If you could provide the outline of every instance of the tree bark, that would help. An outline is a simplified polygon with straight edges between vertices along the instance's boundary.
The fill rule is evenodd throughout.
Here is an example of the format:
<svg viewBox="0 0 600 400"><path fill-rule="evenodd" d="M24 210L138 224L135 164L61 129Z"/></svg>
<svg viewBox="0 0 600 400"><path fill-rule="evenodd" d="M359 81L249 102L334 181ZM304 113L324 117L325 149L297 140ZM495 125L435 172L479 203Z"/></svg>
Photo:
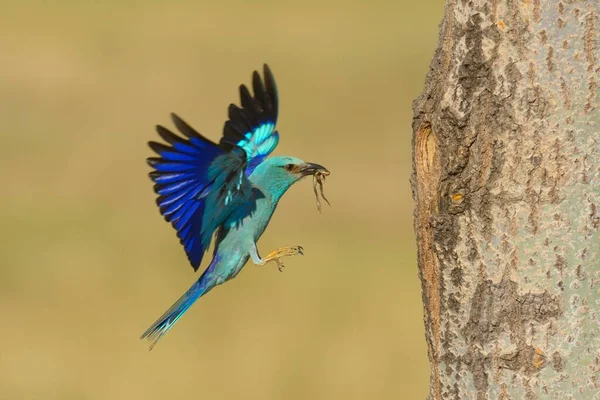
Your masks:
<svg viewBox="0 0 600 400"><path fill-rule="evenodd" d="M439 47L434 55L422 95L414 102L412 191L415 202L414 223L417 238L419 274L422 284L426 334L431 370L429 399L600 399L600 121L599 92L600 0L447 0L444 20L440 27Z"/></svg>

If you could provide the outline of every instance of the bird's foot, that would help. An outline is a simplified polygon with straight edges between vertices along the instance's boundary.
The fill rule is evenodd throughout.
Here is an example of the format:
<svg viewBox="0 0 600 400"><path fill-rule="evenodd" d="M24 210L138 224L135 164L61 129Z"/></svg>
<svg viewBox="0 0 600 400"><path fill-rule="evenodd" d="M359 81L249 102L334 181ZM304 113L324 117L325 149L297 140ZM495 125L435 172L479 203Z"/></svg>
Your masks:
<svg viewBox="0 0 600 400"><path fill-rule="evenodd" d="M272 261L276 262L278 267L279 271L283 271L284 265L281 259L287 257L297 255L303 255L303 246L286 246L275 250L270 253L263 259L264 263L270 262Z"/></svg>

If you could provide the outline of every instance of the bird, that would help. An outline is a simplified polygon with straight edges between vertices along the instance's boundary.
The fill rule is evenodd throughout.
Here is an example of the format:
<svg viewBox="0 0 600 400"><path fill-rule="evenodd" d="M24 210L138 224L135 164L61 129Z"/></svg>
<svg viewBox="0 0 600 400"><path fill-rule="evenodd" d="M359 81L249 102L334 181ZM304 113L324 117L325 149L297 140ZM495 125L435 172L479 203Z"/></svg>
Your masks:
<svg viewBox="0 0 600 400"><path fill-rule="evenodd" d="M199 269L204 255L213 240L215 244L211 261L199 278L175 303L142 334L141 338L150 341L150 351L197 300L215 287L236 277L249 260L260 266L274 261L281 272L283 265L282 258L304 254L303 246L283 246L261 257L256 244L268 225L281 198L293 184L308 176L319 181L330 173L325 167L290 156L269 156L279 143L279 134L276 128L279 104L278 93L274 77L268 65L263 64L263 80L257 70L252 73L252 92L243 84L239 86L240 106L229 104L228 114L219 143L215 143L197 131L175 113L170 115L179 135L160 125L156 125L156 132L167 144L151 141L147 144L157 155L146 159L152 170L149 175L154 184L157 205L164 219L172 225L194 271Z"/></svg>

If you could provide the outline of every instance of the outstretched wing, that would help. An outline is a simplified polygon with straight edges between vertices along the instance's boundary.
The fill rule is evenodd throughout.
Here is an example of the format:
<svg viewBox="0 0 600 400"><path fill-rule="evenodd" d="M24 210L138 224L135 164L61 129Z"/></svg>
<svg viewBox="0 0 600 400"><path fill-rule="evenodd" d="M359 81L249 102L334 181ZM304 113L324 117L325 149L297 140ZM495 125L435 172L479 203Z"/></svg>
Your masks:
<svg viewBox="0 0 600 400"><path fill-rule="evenodd" d="M272 152L278 143L279 136L275 129L278 111L278 99L276 85L269 67L264 64L264 84L257 70L252 75L253 96L245 85L240 86L241 107L231 104L229 108L229 118L225 124L219 146L212 142L196 131L176 115L172 114L173 122L184 138L161 126L157 126L158 133L169 145L151 142L150 146L160 157L148 158L148 163L155 169L149 175L155 183L154 189L158 195L157 203L163 216L174 227L194 270L198 269L204 253L208 249L213 233L228 219L241 219L255 210L255 200L262 195L247 180L253 169Z"/></svg>
<svg viewBox="0 0 600 400"><path fill-rule="evenodd" d="M172 224L194 270L198 269L204 253L209 245L203 246L199 236L202 229L202 219L205 209L205 200L212 187L212 179L208 173L210 165L216 158L226 153L223 149L196 131L176 115L171 116L176 127L184 137L179 136L160 125L156 127L158 133L169 145L149 141L149 146L160 156L147 159L149 165L155 169L149 174L151 179L155 182L154 189L158 196L156 202L166 220Z"/></svg>
<svg viewBox="0 0 600 400"><path fill-rule="evenodd" d="M244 217L254 212L256 199L261 197L262 193L252 187L248 179L253 170L275 149L279 140L279 134L275 129L278 113L278 95L275 81L269 66L263 65L264 83L257 71L253 72L252 85L254 95L251 95L249 89L243 84L239 87L241 107L230 104L228 112L229 118L225 123L220 144L228 153L217 158L211 167L210 174L215 183L214 188L207 197L206 204L211 213L205 213L202 224L205 229L202 235L202 244L210 243L212 233L227 220L237 222L241 221Z"/></svg>
<svg viewBox="0 0 600 400"><path fill-rule="evenodd" d="M247 169L247 175L275 149L279 140L279 134L275 129L278 113L278 97L276 84L270 68L266 64L263 66L264 84L257 70L253 74L252 84L254 95L253 97L246 86L242 84L239 89L240 94L241 108L231 103L228 110L229 119L225 123L220 144L224 149L230 150L235 147L243 149L246 154L248 162Z"/></svg>

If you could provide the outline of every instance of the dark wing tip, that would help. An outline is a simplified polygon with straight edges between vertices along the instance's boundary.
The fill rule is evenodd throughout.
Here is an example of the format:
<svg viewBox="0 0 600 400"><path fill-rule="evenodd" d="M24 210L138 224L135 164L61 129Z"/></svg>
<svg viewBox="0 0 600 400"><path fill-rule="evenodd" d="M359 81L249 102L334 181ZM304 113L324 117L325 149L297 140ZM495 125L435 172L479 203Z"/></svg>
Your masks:
<svg viewBox="0 0 600 400"><path fill-rule="evenodd" d="M175 113L173 111L170 116L174 124L180 133L190 139L198 139L204 142L210 143L214 143L204 136L185 121Z"/></svg>
<svg viewBox="0 0 600 400"><path fill-rule="evenodd" d="M270 86L274 88L276 87L275 79L273 74L270 68L267 64L263 64L263 73L265 80L265 85L266 83L268 89Z"/></svg>
<svg viewBox="0 0 600 400"><path fill-rule="evenodd" d="M274 82L274 79L273 74L268 64L264 62L263 67L263 73L265 77L265 79Z"/></svg>
<svg viewBox="0 0 600 400"><path fill-rule="evenodd" d="M175 113L171 111L170 116L172 121L179 131L186 136L190 137L194 137L200 134L188 124L180 117Z"/></svg>
<svg viewBox="0 0 600 400"><path fill-rule="evenodd" d="M255 70L252 75L252 81L255 82L262 82L259 72Z"/></svg>
<svg viewBox="0 0 600 400"><path fill-rule="evenodd" d="M253 71L252 76L251 85L247 85L243 84L239 85L239 90L240 108L232 103L228 109L228 120L225 124L223 130L223 135L221 139L220 144L224 150L230 151L233 146L239 145L239 142L247 139L246 135L255 133L256 129L267 123L274 125L276 124L278 113L278 102L276 86L270 67L265 63L263 66L263 77L259 71ZM261 142L268 138L261 137ZM269 137L272 133L273 132L269 132Z"/></svg>
<svg viewBox="0 0 600 400"><path fill-rule="evenodd" d="M146 161L149 166L155 168L157 164L159 164L162 160L161 158L157 157L150 157L146 158Z"/></svg>
<svg viewBox="0 0 600 400"><path fill-rule="evenodd" d="M168 151L169 149L170 148L164 145L164 144L153 141L149 141L148 144L148 145L153 151L159 155L161 155L164 151Z"/></svg>
<svg viewBox="0 0 600 400"><path fill-rule="evenodd" d="M272 108L273 108L272 112L274 113L274 118L277 119L278 109L278 96L277 87L274 76L269 66L265 63L263 66L263 70L264 78L265 82L266 92L270 99L272 103Z"/></svg>
<svg viewBox="0 0 600 400"><path fill-rule="evenodd" d="M168 143L172 145L179 142L182 142L182 139L175 134L175 133L164 127L160 125L156 125L156 130L160 137Z"/></svg>
<svg viewBox="0 0 600 400"><path fill-rule="evenodd" d="M250 92L245 84L241 84L239 87L239 94L242 108L252 108L253 111L254 109L253 105L254 107L252 96Z"/></svg>

